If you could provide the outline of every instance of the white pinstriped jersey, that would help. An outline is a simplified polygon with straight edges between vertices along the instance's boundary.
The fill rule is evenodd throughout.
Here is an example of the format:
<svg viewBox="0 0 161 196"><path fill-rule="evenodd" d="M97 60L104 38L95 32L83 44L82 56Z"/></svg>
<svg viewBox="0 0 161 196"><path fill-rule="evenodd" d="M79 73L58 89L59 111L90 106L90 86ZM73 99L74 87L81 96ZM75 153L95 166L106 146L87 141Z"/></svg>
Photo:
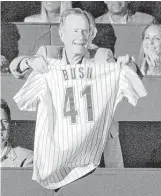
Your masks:
<svg viewBox="0 0 161 196"><path fill-rule="evenodd" d="M68 65L62 60L51 59L49 63L49 72L44 74L39 74L33 71L24 85L16 95L14 99L21 110L33 111L37 109L37 116L34 149L34 164L33 179L39 182L44 188L55 189L65 185L81 177L96 168L99 164L105 141L113 116L116 106L123 97L126 96L131 104L136 105L138 98L146 95L146 92L142 83L135 72L126 66L122 66L117 63L96 64L91 60L84 58L82 64L72 65Z"/></svg>

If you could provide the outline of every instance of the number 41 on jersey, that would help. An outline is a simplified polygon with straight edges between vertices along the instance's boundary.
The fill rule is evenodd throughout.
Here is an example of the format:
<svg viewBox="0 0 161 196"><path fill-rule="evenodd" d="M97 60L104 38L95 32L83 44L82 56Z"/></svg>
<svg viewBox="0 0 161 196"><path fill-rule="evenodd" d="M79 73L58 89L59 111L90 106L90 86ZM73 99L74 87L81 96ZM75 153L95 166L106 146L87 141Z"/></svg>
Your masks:
<svg viewBox="0 0 161 196"><path fill-rule="evenodd" d="M64 117L70 117L71 119L71 123L76 123L76 116L78 115L78 111L75 108L75 102L74 87L70 87L66 88L65 98L63 111L64 115ZM92 98L91 91L92 93L91 86L89 85L87 85L80 93L81 98L86 100L86 106L88 121L93 121L93 111ZM69 108L67 111L67 106L69 103Z"/></svg>

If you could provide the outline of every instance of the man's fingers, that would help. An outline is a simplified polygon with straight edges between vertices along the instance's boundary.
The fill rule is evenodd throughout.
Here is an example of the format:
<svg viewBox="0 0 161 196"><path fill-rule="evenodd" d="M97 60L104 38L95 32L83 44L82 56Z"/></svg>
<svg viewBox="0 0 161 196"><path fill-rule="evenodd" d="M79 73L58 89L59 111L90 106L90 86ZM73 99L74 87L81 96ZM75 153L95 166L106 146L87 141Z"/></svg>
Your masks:
<svg viewBox="0 0 161 196"><path fill-rule="evenodd" d="M126 63L127 65L133 61L134 62L135 62L135 58L132 56L131 58L129 54L124 55L126 56L122 56L118 57L118 58L117 62L125 65Z"/></svg>
<svg viewBox="0 0 161 196"><path fill-rule="evenodd" d="M120 56L119 56L117 60L118 63L122 63L124 58L126 57Z"/></svg>
<svg viewBox="0 0 161 196"><path fill-rule="evenodd" d="M47 65L43 64L39 64L37 67L36 65L34 69L38 72L43 73L47 73L49 71Z"/></svg>
<svg viewBox="0 0 161 196"><path fill-rule="evenodd" d="M131 57L131 58L134 63L136 61L134 56Z"/></svg>
<svg viewBox="0 0 161 196"><path fill-rule="evenodd" d="M40 55L36 55L31 59L29 61L29 66L34 70L40 73L47 73L49 71L48 67L48 63L47 62L44 58L44 57Z"/></svg>
<svg viewBox="0 0 161 196"><path fill-rule="evenodd" d="M125 59L125 64L128 64L130 62L130 58L129 54L126 54Z"/></svg>
<svg viewBox="0 0 161 196"><path fill-rule="evenodd" d="M39 56L41 57L37 57L37 61L40 61L40 64L38 65L36 66L38 67L40 65L40 69L42 73L46 72L45 73L49 71L48 67L48 63L47 62L44 58L43 56Z"/></svg>
<svg viewBox="0 0 161 196"><path fill-rule="evenodd" d="M48 72L49 71L47 62L44 62L43 67L44 72Z"/></svg>

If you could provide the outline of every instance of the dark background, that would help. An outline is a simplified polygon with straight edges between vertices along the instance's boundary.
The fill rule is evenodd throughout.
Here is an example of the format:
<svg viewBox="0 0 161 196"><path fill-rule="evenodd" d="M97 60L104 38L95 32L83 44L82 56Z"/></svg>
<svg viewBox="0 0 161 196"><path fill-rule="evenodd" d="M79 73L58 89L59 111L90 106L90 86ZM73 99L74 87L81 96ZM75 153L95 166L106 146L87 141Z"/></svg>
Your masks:
<svg viewBox="0 0 161 196"><path fill-rule="evenodd" d="M40 2L32 1L34 2L29 1L25 1L21 2L17 1L4 1L2 2L1 3L1 14L2 22L23 22L25 17L35 14L41 13L40 12L41 6L41 2L39 1ZM154 16L160 23L161 21L161 2L159 1L133 1L129 3L129 8L134 12L138 11L150 14ZM92 13L92 14L95 18L101 15L106 12L107 8L105 3L102 1L73 1L72 3L74 8L77 7L88 11Z"/></svg>
<svg viewBox="0 0 161 196"><path fill-rule="evenodd" d="M161 128L161 122L128 122L124 121L126 122L120 122L119 124L120 134L119 134L122 151L123 155L124 165L127 168L161 168L161 136L160 132ZM11 126L10 142L14 147L19 146L29 149L33 150L34 145L35 125L35 121L12 121ZM104 163L103 156L100 165L100 167L104 167Z"/></svg>

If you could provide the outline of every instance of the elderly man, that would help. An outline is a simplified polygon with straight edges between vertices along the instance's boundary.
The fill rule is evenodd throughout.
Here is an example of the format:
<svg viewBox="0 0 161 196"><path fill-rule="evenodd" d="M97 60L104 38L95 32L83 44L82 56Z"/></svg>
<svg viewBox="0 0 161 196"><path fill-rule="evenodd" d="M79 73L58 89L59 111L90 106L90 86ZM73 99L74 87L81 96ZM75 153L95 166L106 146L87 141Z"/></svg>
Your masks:
<svg viewBox="0 0 161 196"><path fill-rule="evenodd" d="M108 10L105 14L97 18L96 21L98 23L103 23L120 24L147 24L151 22L152 22L153 18L151 15L139 12L132 13L131 10L128 9L128 6L129 2L127 1L104 1L107 6Z"/></svg>
<svg viewBox="0 0 161 196"><path fill-rule="evenodd" d="M1 159L1 167L31 167L33 164L33 152L30 150L19 147L19 146L15 148L12 148L8 141L10 132L10 128L11 118L10 110L5 100L1 99L1 106L0 104L1 114L0 118L1 120Z"/></svg>
<svg viewBox="0 0 161 196"><path fill-rule="evenodd" d="M59 59L50 58L50 56L38 55L33 58L25 58L21 57L15 62L20 62L18 67L11 69L13 73L18 74L32 67L35 71L33 71L23 86L14 98L20 110L38 111L37 116L34 151L34 164L33 179L39 182L43 187L51 189L57 189L92 172L99 164L100 160L109 131L115 109L119 101L125 96L128 98L129 102L135 105L138 98L146 95L146 92L139 78L129 67L123 64L129 63L129 57L123 58L119 63L106 63L108 51L100 49L98 49L94 58L90 59L87 53L88 46L92 41L96 34L95 24L92 17L86 12L76 8L65 11L61 17L59 33L61 39L65 46L62 55ZM46 55L48 48L42 47Z"/></svg>

